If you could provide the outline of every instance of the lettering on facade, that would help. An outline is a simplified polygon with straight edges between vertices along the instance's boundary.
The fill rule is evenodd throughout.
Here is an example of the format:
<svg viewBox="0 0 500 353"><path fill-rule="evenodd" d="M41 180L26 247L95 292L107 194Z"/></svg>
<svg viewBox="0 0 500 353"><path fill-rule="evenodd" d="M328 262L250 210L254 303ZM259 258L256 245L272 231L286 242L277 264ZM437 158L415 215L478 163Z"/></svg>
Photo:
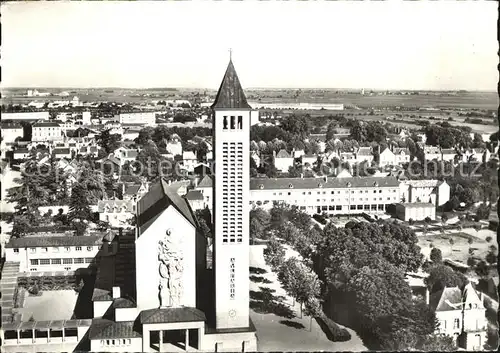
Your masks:
<svg viewBox="0 0 500 353"><path fill-rule="evenodd" d="M235 299L235 258L230 258L230 272L229 270L230 276L230 299Z"/></svg>

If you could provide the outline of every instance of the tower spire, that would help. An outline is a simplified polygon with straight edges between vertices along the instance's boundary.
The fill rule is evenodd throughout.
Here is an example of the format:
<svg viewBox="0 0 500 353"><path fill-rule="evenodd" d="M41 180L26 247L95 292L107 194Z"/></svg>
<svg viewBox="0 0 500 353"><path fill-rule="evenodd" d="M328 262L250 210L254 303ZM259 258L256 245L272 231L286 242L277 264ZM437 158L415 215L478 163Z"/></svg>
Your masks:
<svg viewBox="0 0 500 353"><path fill-rule="evenodd" d="M229 58L231 62L232 60L232 48L229 48Z"/></svg>

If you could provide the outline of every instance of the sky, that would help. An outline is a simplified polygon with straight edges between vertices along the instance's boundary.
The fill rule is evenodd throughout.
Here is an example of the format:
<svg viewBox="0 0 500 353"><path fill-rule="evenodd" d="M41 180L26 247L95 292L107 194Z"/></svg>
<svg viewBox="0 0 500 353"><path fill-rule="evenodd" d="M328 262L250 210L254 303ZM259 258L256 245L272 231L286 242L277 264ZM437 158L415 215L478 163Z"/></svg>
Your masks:
<svg viewBox="0 0 500 353"><path fill-rule="evenodd" d="M498 80L497 3L493 1L477 1L403 2L391 0L385 2L315 1L268 2L247 0L243 2L229 1L154 2L25 2L1 3L2 41L1 46L2 87L108 87L141 88L159 87L218 88L229 59L229 48L232 48L232 58L243 88L362 88L381 89L478 90L495 91Z"/></svg>

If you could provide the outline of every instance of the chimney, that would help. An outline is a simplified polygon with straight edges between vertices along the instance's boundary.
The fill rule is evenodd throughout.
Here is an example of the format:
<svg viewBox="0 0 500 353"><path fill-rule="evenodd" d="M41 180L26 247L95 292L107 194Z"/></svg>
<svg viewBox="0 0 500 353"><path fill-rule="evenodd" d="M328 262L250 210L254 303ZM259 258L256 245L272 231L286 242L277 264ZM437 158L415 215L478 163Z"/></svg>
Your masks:
<svg viewBox="0 0 500 353"><path fill-rule="evenodd" d="M121 292L120 287L116 286L112 288L112 297L113 299L117 299L121 297Z"/></svg>

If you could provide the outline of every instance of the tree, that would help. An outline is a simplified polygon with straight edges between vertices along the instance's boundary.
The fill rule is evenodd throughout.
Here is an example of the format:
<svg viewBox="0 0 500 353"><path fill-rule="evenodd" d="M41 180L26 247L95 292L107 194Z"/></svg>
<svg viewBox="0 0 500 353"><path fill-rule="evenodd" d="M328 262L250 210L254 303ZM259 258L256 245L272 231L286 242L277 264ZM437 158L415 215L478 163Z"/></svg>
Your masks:
<svg viewBox="0 0 500 353"><path fill-rule="evenodd" d="M421 350L427 352L451 352L456 351L456 346L452 337L439 335L435 334L429 335L431 336L426 336L421 346Z"/></svg>
<svg viewBox="0 0 500 353"><path fill-rule="evenodd" d="M300 314L302 318L302 307L309 299L314 297L317 298L320 294L320 281L315 273L302 264L295 257L291 257L283 263L278 272L278 278L283 287L284 290L300 304Z"/></svg>
<svg viewBox="0 0 500 353"><path fill-rule="evenodd" d="M292 115L286 117L283 120L281 126L282 129L292 134L298 136L302 141L309 136L311 129L311 125L310 121L309 116L305 115L298 116Z"/></svg>
<svg viewBox="0 0 500 353"><path fill-rule="evenodd" d="M309 330L311 333L312 329L312 322L313 318L318 317L322 315L321 303L319 299L316 297L309 297L304 304L304 314L310 317L310 321Z"/></svg>
<svg viewBox="0 0 500 353"><path fill-rule="evenodd" d="M75 219L82 220L91 220L91 212L88 200L88 195L87 190L83 185L78 184L73 187L70 200L70 209L68 215L70 219L75 220Z"/></svg>
<svg viewBox="0 0 500 353"><path fill-rule="evenodd" d="M111 129L103 131L96 139L97 144L103 148L108 154L113 152L120 146L121 136L122 135L116 134L110 134Z"/></svg>
<svg viewBox="0 0 500 353"><path fill-rule="evenodd" d="M438 263L442 263L442 253L440 249L438 248L433 248L430 253L430 259L433 263L437 264Z"/></svg>
<svg viewBox="0 0 500 353"><path fill-rule="evenodd" d="M285 251L283 247L279 241L273 236L268 242L266 247L263 252L265 260L275 272L279 269L283 262L285 257Z"/></svg>
<svg viewBox="0 0 500 353"><path fill-rule="evenodd" d="M476 265L475 271L477 275L483 278L487 277L489 273L488 266L484 260L480 260Z"/></svg>
<svg viewBox="0 0 500 353"><path fill-rule="evenodd" d="M256 238L263 239L265 232L269 224L270 218L270 214L261 208L255 208L250 211L250 236L253 243Z"/></svg>
<svg viewBox="0 0 500 353"><path fill-rule="evenodd" d="M445 214L444 213L441 217L441 220L444 225L448 220L448 216Z"/></svg>
<svg viewBox="0 0 500 353"><path fill-rule="evenodd" d="M334 134L335 135L337 131L336 132L336 127L337 123L333 121L329 123L327 127L326 137L325 140L328 141L329 141L334 138Z"/></svg>
<svg viewBox="0 0 500 353"><path fill-rule="evenodd" d="M443 264L437 264L430 267L429 271L429 276L424 280L431 293L442 289L445 287L453 287L457 286L461 289L467 283L467 279L462 273L456 272L450 267Z"/></svg>
<svg viewBox="0 0 500 353"><path fill-rule="evenodd" d="M491 208L485 204L484 203L478 206L476 213L477 217L480 220L484 219L488 219L490 214Z"/></svg>

